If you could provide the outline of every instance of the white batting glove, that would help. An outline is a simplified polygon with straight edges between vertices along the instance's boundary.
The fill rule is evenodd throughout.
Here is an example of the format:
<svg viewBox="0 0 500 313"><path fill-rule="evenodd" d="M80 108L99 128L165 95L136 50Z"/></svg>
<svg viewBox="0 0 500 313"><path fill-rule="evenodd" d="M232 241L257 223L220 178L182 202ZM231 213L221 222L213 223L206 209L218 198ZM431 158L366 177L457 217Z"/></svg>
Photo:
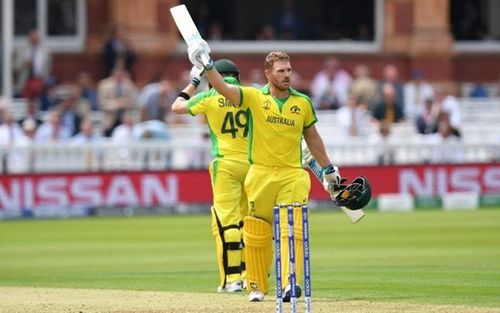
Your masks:
<svg viewBox="0 0 500 313"><path fill-rule="evenodd" d="M211 52L210 48L205 40L201 39L196 41L192 43L188 46L188 55L190 60L193 65L200 69L203 69L207 71L211 70L213 67L213 60L211 60L209 53Z"/></svg>
<svg viewBox="0 0 500 313"><path fill-rule="evenodd" d="M193 84L195 88L197 88L201 82L202 77L205 71L204 69L201 69L193 65L193 66L190 72L191 84Z"/></svg>
<svg viewBox="0 0 500 313"><path fill-rule="evenodd" d="M337 195L341 188L342 179L340 175L339 169L331 164L323 168L323 185L325 189L331 196L331 197L335 197Z"/></svg>

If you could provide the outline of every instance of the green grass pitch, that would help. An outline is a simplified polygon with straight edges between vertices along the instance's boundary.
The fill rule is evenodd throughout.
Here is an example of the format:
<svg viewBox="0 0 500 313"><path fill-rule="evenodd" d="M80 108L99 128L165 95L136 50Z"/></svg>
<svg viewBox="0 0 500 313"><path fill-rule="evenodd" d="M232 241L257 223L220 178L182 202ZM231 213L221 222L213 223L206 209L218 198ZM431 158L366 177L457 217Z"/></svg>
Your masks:
<svg viewBox="0 0 500 313"><path fill-rule="evenodd" d="M409 213L386 213L368 212L366 219L353 226L342 213L330 211L313 211L310 217L313 297L343 300L363 300L413 303L454 304L500 307L500 208L470 212L420 211ZM0 222L0 286L24 286L121 289L215 293L218 281L213 240L211 236L209 215L181 216L102 218L55 220L21 220ZM269 282L274 285L273 275Z"/></svg>

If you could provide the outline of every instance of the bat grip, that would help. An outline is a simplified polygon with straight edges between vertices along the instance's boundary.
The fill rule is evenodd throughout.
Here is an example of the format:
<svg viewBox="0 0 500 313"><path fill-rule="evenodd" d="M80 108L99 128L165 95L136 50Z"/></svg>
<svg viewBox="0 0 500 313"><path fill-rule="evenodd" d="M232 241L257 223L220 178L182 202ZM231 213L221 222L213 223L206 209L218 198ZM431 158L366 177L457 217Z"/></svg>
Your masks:
<svg viewBox="0 0 500 313"><path fill-rule="evenodd" d="M211 66L211 61L209 56L205 54L201 54L200 57L200 59L205 69L206 70L210 70L212 65Z"/></svg>

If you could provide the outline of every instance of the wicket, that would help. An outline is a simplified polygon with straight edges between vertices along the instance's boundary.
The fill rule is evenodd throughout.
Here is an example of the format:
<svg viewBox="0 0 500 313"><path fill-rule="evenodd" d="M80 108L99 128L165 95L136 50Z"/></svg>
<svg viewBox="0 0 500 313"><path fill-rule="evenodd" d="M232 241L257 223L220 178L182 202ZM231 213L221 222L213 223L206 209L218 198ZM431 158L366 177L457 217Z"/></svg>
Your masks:
<svg viewBox="0 0 500 313"><path fill-rule="evenodd" d="M297 303L296 286L297 282L296 271L295 246L294 223L293 213L296 208L301 209L302 221L302 231L304 255L304 287L305 313L311 313L311 286L310 263L309 229L308 210L308 204L296 203L288 204L275 205L273 209L273 217L275 247L274 245L276 281L277 313L283 312L283 292L281 266L282 265L281 250L281 244L280 213L281 209L286 208L288 230L289 262L290 273L289 280L291 288L290 302L291 306L291 313L297 313Z"/></svg>

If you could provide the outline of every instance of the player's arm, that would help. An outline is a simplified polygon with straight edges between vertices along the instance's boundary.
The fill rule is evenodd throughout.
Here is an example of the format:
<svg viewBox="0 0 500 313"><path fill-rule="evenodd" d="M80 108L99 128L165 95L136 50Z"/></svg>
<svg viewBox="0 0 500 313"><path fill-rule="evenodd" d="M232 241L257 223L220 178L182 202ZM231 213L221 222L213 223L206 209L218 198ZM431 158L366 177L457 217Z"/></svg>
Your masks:
<svg viewBox="0 0 500 313"><path fill-rule="evenodd" d="M331 164L329 157L326 152L323 141L316 128L314 124L304 130L303 136L311 154L317 161L319 165L323 168Z"/></svg>
<svg viewBox="0 0 500 313"><path fill-rule="evenodd" d="M332 164L326 152L323 141L316 128L313 124L309 127L304 129L303 136L308 148L310 152L315 159L322 168L323 174L323 185L326 191L330 193L333 197L337 194L341 186L342 182L341 176L338 168Z"/></svg>
<svg viewBox="0 0 500 313"><path fill-rule="evenodd" d="M188 52L189 58L192 64L197 67L205 70L208 81L217 92L222 95L234 105L238 106L241 102L241 96L240 87L226 83L220 74L213 66L213 61L209 56L210 49L205 40L199 40L188 46Z"/></svg>
<svg viewBox="0 0 500 313"><path fill-rule="evenodd" d="M201 81L201 77L203 74L203 70L198 69L197 67L193 66L190 74L191 78L191 82L181 91L174 102L171 107L171 111L177 114L185 114L189 113L188 108L188 101L194 94Z"/></svg>

